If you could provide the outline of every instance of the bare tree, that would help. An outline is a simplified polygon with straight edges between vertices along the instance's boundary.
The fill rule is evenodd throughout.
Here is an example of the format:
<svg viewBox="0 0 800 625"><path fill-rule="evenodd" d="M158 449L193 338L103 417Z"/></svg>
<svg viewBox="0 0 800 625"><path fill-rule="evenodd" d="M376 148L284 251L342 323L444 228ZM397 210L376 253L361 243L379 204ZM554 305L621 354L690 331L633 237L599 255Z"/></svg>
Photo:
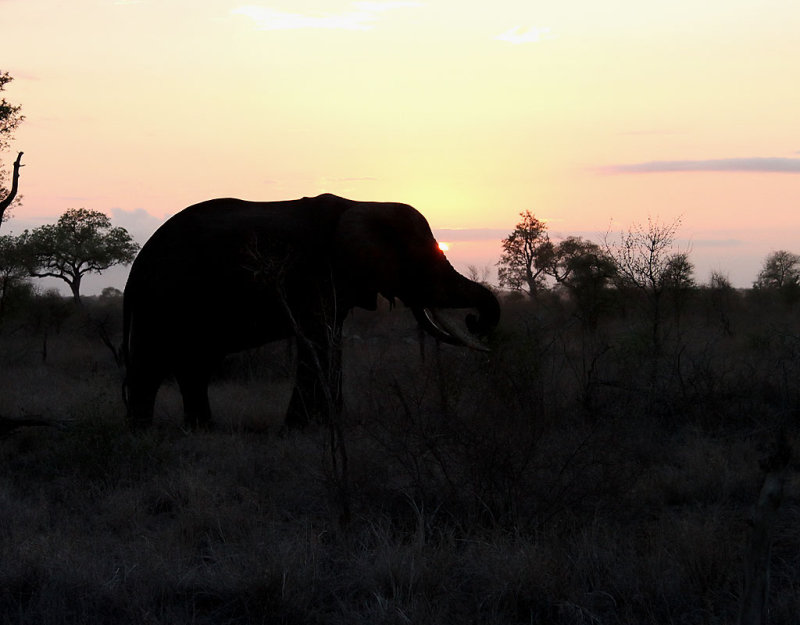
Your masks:
<svg viewBox="0 0 800 625"><path fill-rule="evenodd" d="M681 223L680 217L671 223L662 223L655 219L649 217L646 227L638 223L632 224L626 232L620 233L619 241L611 241L608 232L604 239L605 250L615 263L617 272L617 280L620 287L633 289L643 294L650 308L652 339L655 352L660 353L661 341L662 301L665 291L674 279L686 279L680 275L687 269L688 256L674 251L675 237Z"/></svg>
<svg viewBox="0 0 800 625"><path fill-rule="evenodd" d="M17 158L13 164L12 183L11 188L0 202L0 223L1 225L5 217L5 212L14 202L17 198L19 174L23 152L19 152Z"/></svg>
<svg viewBox="0 0 800 625"><path fill-rule="evenodd" d="M490 280L492 272L491 266L487 265L483 267L479 267L474 264L468 264L466 270L466 276L471 280L479 283L490 288Z"/></svg>
<svg viewBox="0 0 800 625"><path fill-rule="evenodd" d="M9 104L4 98L0 98L0 152L8 149L10 140L18 126L25 118L20 113L21 107ZM11 186L10 190L5 187L5 173L0 167L0 205L0 222L1 224L8 208L17 200L19 172L21 165L22 152L20 152L13 165ZM0 71L0 93L4 90L6 85L14 79L6 72Z"/></svg>

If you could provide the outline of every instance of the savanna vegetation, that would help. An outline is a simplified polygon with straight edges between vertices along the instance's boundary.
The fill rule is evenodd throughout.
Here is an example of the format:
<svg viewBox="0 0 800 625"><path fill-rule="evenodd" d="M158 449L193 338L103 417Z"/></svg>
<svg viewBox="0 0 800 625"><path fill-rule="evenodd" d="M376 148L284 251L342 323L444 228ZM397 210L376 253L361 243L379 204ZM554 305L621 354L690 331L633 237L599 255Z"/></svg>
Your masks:
<svg viewBox="0 0 800 625"><path fill-rule="evenodd" d="M0 416L52 423L48 426L15 428L0 439L0 613L8 623L725 623L736 620L750 532L749 520L764 477L759 461L769 456L779 430L794 448L800 393L800 303L774 284L739 292L720 278L710 286L666 290L659 298L658 341L653 340L653 299L640 289L609 286L576 294L566 287L541 288L535 297L504 295L503 320L488 355L419 340L412 317L401 309L354 313L346 325L344 422L351 521L342 525L340 469L333 468L324 425L289 434L280 428L291 385L291 349L281 342L228 360L211 389L219 429L212 432L185 432L176 388L162 388L154 430L133 433L125 426L118 368L110 346L118 340L120 297L114 290L85 301L82 311L66 298L19 289L8 302L0 333ZM800 611L800 578L797 479L791 472L773 530L769 622L794 624Z"/></svg>

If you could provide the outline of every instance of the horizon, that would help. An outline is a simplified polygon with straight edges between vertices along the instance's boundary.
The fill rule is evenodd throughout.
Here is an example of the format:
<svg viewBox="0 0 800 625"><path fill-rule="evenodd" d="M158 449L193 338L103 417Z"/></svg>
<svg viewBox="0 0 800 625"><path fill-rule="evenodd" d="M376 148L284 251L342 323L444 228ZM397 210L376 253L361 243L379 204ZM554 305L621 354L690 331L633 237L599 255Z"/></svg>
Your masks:
<svg viewBox="0 0 800 625"><path fill-rule="evenodd" d="M800 89L790 79L800 67L800 6L786 0L772 3L769 11L753 2L676 2L666 5L615 0L602 4L573 0L546 7L517 2L467 7L448 0L433 2L239 2L216 0L199 5L183 0L78 0L68 5L52 0L0 0L0 13L9 27L2 43L2 68L14 78L2 95L26 116L2 162L7 171L17 151L25 152L19 190L24 202L3 225L4 235L54 220L69 207L101 210L141 240L170 215L195 202L225 195L265 201L332 193L360 200L398 201L416 206L427 218L457 269L494 267L501 254L499 232L510 233L525 209L547 223L552 238L613 234L653 217L665 223L682 219L678 248L689 251L698 284L707 282L711 271L721 271L738 287L750 287L768 254L779 249L800 253L800 142L795 131Z"/></svg>

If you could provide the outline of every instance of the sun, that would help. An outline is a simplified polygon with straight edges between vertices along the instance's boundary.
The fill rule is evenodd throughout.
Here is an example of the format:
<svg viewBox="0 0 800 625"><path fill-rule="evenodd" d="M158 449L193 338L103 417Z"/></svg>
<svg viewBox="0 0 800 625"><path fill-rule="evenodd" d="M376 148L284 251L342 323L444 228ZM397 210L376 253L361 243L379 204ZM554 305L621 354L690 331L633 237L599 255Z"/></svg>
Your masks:
<svg viewBox="0 0 800 625"><path fill-rule="evenodd" d="M450 247L448 243L444 242L439 242L438 245L439 249L443 252L445 252L449 251Z"/></svg>

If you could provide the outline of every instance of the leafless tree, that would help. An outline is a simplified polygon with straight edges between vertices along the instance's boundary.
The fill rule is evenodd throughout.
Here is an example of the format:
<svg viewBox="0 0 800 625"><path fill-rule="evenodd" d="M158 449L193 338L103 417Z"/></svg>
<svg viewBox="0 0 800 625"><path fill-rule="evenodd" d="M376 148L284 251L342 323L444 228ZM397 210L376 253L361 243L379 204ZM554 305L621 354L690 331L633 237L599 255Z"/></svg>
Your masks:
<svg viewBox="0 0 800 625"><path fill-rule="evenodd" d="M481 268L474 264L469 264L466 269L466 276L473 281L488 287L490 286L491 266L488 265Z"/></svg>
<svg viewBox="0 0 800 625"><path fill-rule="evenodd" d="M19 171L22 166L21 161L24 152L19 152L18 156L13 165L12 182L11 188L0 202L0 224L2 224L5 216L5 212L14 202L17 198L19 174Z"/></svg>
<svg viewBox="0 0 800 625"><path fill-rule="evenodd" d="M10 140L18 126L25 118L20 113L21 106L9 104L4 98L0 98L0 152L8 150ZM19 199L17 196L18 188L19 172L21 165L22 152L20 152L13 165L11 188L7 189L5 185L5 173L0 167L0 206L0 224L6 214L6 210ZM6 72L0 71L0 92L4 91L6 85L14 79Z"/></svg>
<svg viewBox="0 0 800 625"><path fill-rule="evenodd" d="M661 347L661 328L663 312L663 294L677 280L686 282L690 265L687 254L675 251L675 237L681 223L680 217L670 223L664 223L649 217L646 226L639 223L632 224L626 232L621 232L617 241L613 240L608 231L604 239L604 248L616 265L618 285L622 288L634 289L642 293L650 309L653 347L658 354Z"/></svg>

